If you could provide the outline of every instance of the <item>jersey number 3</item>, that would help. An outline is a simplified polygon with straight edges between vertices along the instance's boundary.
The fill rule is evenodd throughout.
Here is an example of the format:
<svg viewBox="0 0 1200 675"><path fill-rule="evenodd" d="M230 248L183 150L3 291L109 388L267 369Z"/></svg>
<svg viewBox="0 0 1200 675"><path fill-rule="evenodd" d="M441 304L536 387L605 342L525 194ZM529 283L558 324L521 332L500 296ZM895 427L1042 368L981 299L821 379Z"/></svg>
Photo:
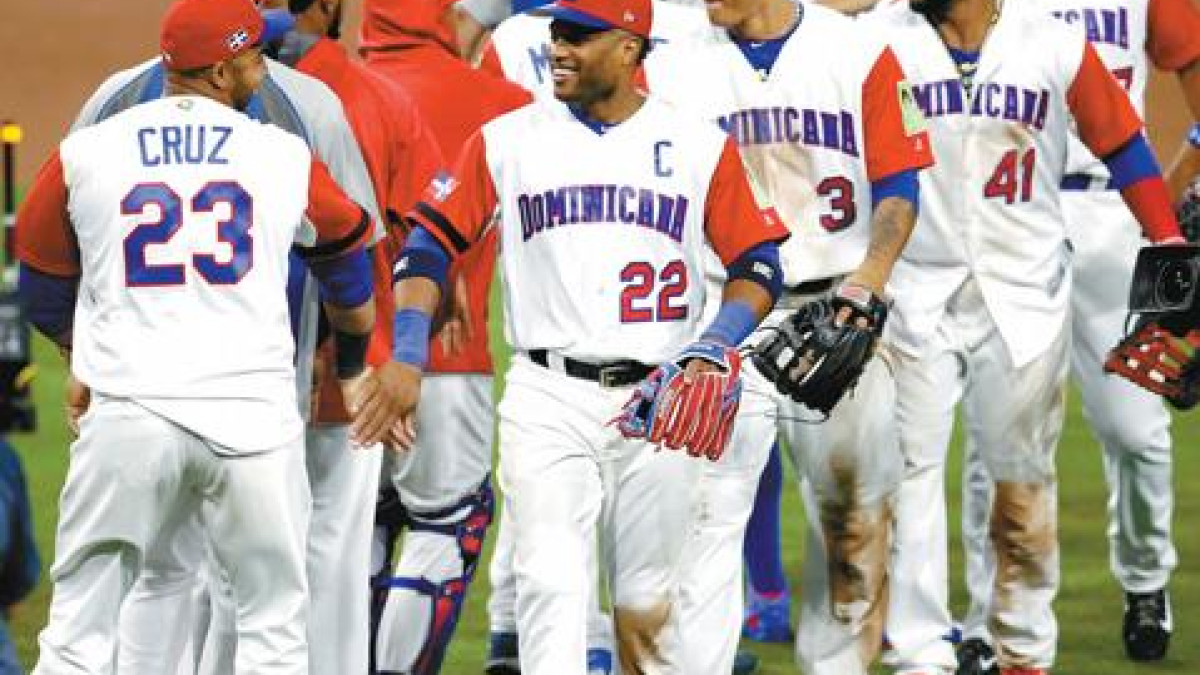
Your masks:
<svg viewBox="0 0 1200 675"><path fill-rule="evenodd" d="M180 231L185 219L182 200L174 190L162 183L140 183L132 188L121 202L122 215L144 215L151 205L159 210L159 220L139 224L125 238L123 245L127 286L136 287L182 285L186 280L185 263L147 262L147 247L156 244L165 244ZM218 204L228 204L230 217L217 223L217 240L228 245L228 260L221 261L213 253L192 253L190 264L207 283L219 285L235 284L245 276L253 265L253 243L250 231L253 220L253 198L236 181L214 181L207 184L191 198L189 214L212 213Z"/></svg>

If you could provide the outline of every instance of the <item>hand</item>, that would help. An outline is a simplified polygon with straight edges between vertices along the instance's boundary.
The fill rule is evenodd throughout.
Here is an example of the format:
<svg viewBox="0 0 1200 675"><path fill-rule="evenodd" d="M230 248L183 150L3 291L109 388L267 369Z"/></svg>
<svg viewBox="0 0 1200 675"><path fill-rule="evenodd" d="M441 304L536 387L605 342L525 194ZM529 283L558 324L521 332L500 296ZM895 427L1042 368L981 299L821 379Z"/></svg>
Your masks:
<svg viewBox="0 0 1200 675"><path fill-rule="evenodd" d="M76 378L72 373L68 373L67 379L65 384L64 401L66 420L69 428L74 435L78 436L80 432L79 422L81 417L86 413L90 403L90 389Z"/></svg>
<svg viewBox="0 0 1200 675"><path fill-rule="evenodd" d="M389 379L394 385L398 412L388 429L388 439L393 450L412 450L416 441L416 407L421 397L421 379L424 375L420 369L406 363L388 362Z"/></svg>
<svg viewBox="0 0 1200 675"><path fill-rule="evenodd" d="M447 318L438 335L443 351L448 356L456 355L464 351L468 342L474 338L475 330L471 314L469 290L465 278L461 275L457 275L453 282L453 291L447 312Z"/></svg>
<svg viewBox="0 0 1200 675"><path fill-rule="evenodd" d="M317 419L320 404L322 387L330 372L330 366L333 357L331 348L319 348L313 358L308 420L312 421Z"/></svg>
<svg viewBox="0 0 1200 675"><path fill-rule="evenodd" d="M837 311L834 317L834 326L845 325L852 317L856 317L854 326L861 329L869 329L874 327L870 317L873 313L872 306L884 296L884 282L864 272L860 269L847 277L837 288L834 296L842 301L835 304Z"/></svg>

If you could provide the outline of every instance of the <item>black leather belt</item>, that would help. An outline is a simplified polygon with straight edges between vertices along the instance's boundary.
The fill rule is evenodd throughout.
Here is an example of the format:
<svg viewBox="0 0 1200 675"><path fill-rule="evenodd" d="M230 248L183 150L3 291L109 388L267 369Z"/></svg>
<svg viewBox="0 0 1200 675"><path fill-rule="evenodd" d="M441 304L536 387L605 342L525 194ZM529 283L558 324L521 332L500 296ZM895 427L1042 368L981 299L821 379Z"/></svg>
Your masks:
<svg viewBox="0 0 1200 675"><path fill-rule="evenodd" d="M570 376L596 382L605 387L619 387L635 384L643 380L653 371L655 367L631 360L616 361L602 364L596 364L580 361L567 357L562 357L562 371ZM560 370L550 365L549 352L544 349L534 349L527 352L531 361L543 367L554 370Z"/></svg>
<svg viewBox="0 0 1200 675"><path fill-rule="evenodd" d="M841 278L842 277L829 277L807 281L791 286L785 287L785 292L792 295L818 295L830 291Z"/></svg>

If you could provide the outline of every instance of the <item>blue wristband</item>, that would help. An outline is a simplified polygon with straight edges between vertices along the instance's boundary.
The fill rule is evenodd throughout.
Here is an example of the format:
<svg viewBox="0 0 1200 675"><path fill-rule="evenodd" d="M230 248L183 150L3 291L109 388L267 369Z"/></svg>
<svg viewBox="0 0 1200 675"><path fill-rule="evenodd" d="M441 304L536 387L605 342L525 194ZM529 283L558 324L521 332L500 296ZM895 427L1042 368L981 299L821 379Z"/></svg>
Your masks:
<svg viewBox="0 0 1200 675"><path fill-rule="evenodd" d="M430 339L431 317L423 311L415 308L408 308L397 311L394 320L393 357L396 361L418 367L423 369L428 363L428 344Z"/></svg>
<svg viewBox="0 0 1200 675"><path fill-rule="evenodd" d="M737 346L753 333L759 322L757 314L749 304L741 300L731 300L723 303L712 323L701 336L701 340L709 340L716 341L728 346Z"/></svg>
<svg viewBox="0 0 1200 675"><path fill-rule="evenodd" d="M1200 121L1192 126L1186 138L1188 142L1193 148L1200 149Z"/></svg>

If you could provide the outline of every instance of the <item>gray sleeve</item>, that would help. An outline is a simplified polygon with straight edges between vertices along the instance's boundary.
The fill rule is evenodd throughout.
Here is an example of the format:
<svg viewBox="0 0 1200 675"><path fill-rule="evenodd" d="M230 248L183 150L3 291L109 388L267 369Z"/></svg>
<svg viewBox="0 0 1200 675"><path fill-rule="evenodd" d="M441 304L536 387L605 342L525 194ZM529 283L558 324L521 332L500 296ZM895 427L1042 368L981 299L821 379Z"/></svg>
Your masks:
<svg viewBox="0 0 1200 675"><path fill-rule="evenodd" d="M455 5L472 16L475 20L488 29L493 29L502 21L512 15L511 0L458 0Z"/></svg>
<svg viewBox="0 0 1200 675"><path fill-rule="evenodd" d="M378 202L364 158L338 98L327 86L318 80L270 59L266 59L271 78L294 104L296 113L302 120L307 139L316 155L326 164L333 178L352 200L364 207L375 223L377 232L383 232L384 222L379 211Z"/></svg>
<svg viewBox="0 0 1200 675"><path fill-rule="evenodd" d="M88 99L78 114L70 129L73 132L81 128L90 126L101 120L105 112L105 108L110 106L134 80L157 61L156 57L134 67L114 73L106 79ZM122 110L128 107L131 103L118 108Z"/></svg>

